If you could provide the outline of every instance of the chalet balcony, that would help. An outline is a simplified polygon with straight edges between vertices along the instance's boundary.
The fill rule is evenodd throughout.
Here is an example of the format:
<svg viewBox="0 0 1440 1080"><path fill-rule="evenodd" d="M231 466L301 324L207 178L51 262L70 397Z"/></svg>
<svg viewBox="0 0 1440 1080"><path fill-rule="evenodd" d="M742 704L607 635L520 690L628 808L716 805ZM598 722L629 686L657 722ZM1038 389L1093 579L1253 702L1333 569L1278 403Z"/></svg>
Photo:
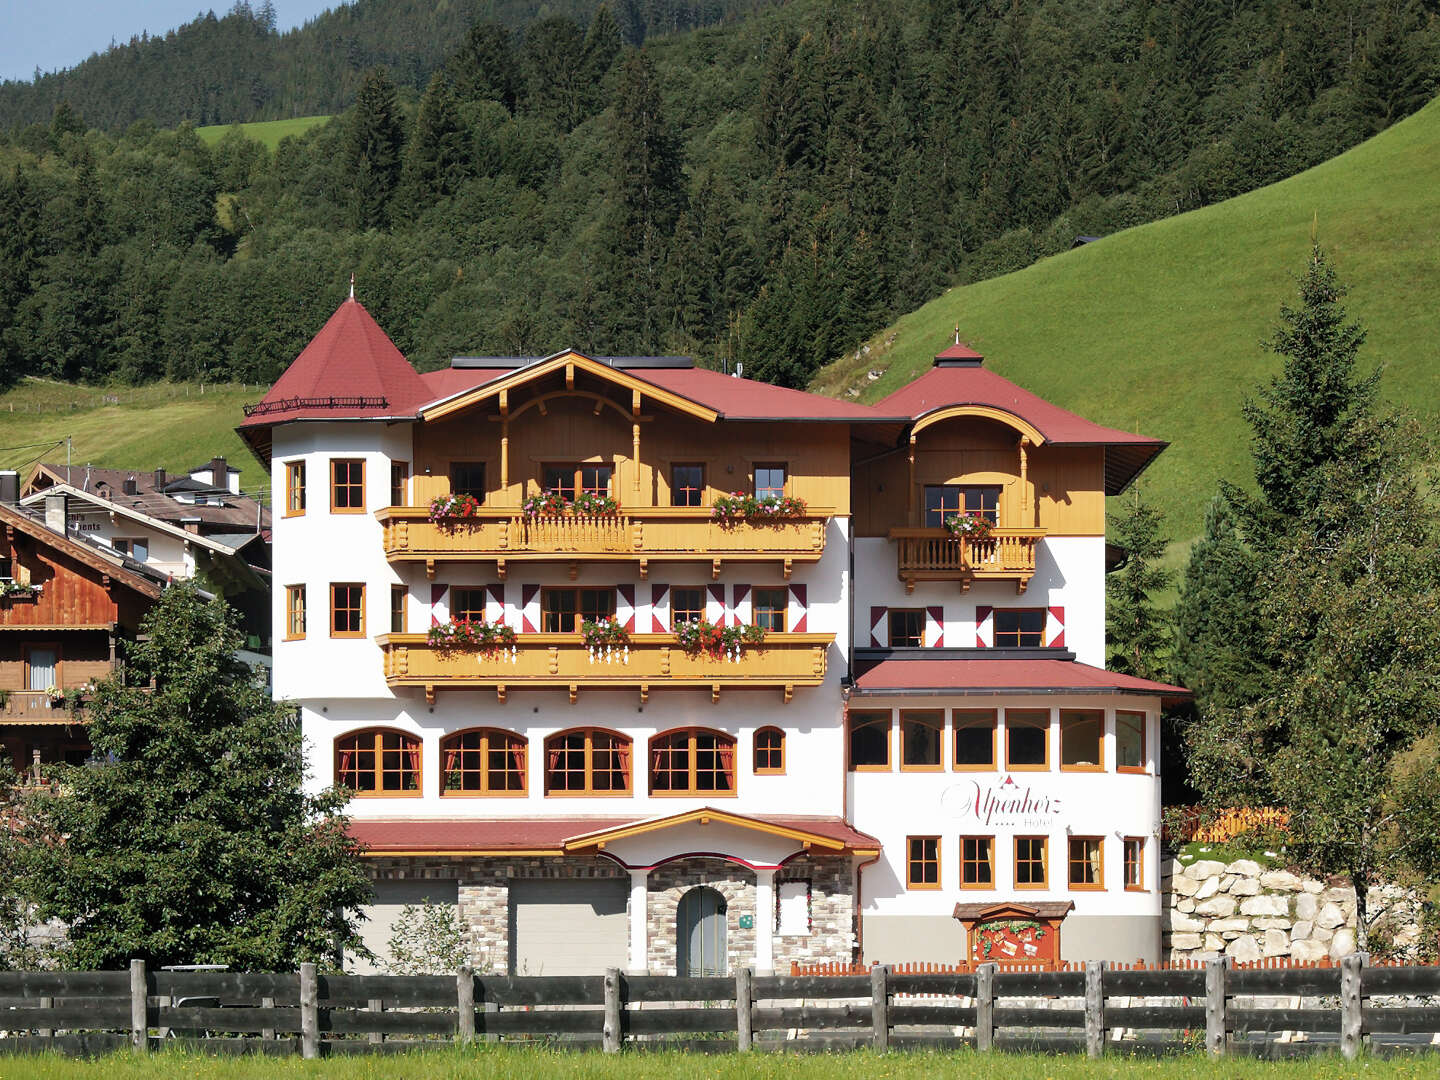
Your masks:
<svg viewBox="0 0 1440 1080"><path fill-rule="evenodd" d="M944 528L892 528L888 537L897 543L897 575L911 593L917 581L958 581L963 592L975 581L1014 581L1017 593L1023 594L1035 572L1036 546L1045 535L1045 529L995 528L985 538L955 537Z"/></svg>
<svg viewBox="0 0 1440 1080"><path fill-rule="evenodd" d="M569 562L573 578L582 562L623 562L635 564L643 580L652 562L709 561L714 580L726 562L778 562L788 580L794 563L814 563L823 555L831 510L811 508L805 516L753 523L743 520L727 524L713 520L710 507L661 507L626 509L614 515L529 518L515 508L482 508L477 517L433 523L425 507L385 507L376 513L384 528L384 551L389 562L423 562L431 578L437 562L495 562L499 579L505 580L510 564L520 562Z"/></svg>
<svg viewBox="0 0 1440 1080"><path fill-rule="evenodd" d="M737 659L686 654L672 633L631 634L628 653L592 654L577 634L541 633L519 635L514 648L488 653L474 649L449 649L430 644L426 635L391 633L376 638L383 650L386 680L391 687L423 687L429 701L439 689L491 689L503 703L509 690L568 689L572 704L582 689L629 689L637 691L643 704L652 689L708 689L716 702L724 689L775 689L787 703L796 687L818 686L824 679L833 634L771 633L762 645L743 647Z"/></svg>
<svg viewBox="0 0 1440 1080"><path fill-rule="evenodd" d="M79 696L75 690L68 691L73 700L68 703L63 695L53 699L47 691L16 690L0 690L0 724L77 724L85 722L81 709L88 693Z"/></svg>

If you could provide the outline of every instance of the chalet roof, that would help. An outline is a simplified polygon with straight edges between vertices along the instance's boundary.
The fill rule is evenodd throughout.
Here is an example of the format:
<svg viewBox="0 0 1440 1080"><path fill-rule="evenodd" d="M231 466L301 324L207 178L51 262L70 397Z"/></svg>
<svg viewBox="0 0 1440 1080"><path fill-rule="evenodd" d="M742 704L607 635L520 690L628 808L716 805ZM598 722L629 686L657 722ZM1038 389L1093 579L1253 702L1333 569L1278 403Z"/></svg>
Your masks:
<svg viewBox="0 0 1440 1080"><path fill-rule="evenodd" d="M205 484L186 475L166 477L162 486L156 487L154 470L117 469L59 463L39 463L25 481L24 490L32 492L63 483L79 492L96 495L117 507L125 507L152 518L175 525L182 519L199 519L202 529L232 531L255 530L258 509L262 528L268 527L271 513L250 496L233 494L223 485ZM182 503L172 497L175 492L211 493L221 498L225 505ZM135 481L136 495L125 495L124 488L126 481ZM209 462L199 468L210 468Z"/></svg>
<svg viewBox="0 0 1440 1080"><path fill-rule="evenodd" d="M497 819L351 819L350 835L366 846L372 857L404 853L465 855L524 852L555 855L591 847L608 835L622 831L659 828L689 819L697 810L662 819L634 817L507 818ZM710 813L727 822L765 827L769 830L813 837L838 850L880 850L880 841L851 827L839 817L790 815L744 815L713 809Z"/></svg>
<svg viewBox="0 0 1440 1080"><path fill-rule="evenodd" d="M0 504L0 523L13 528L97 571L107 575L115 582L153 599L159 597L162 589L161 583L140 572L138 567L126 565L127 560L117 554L111 554L52 530L42 522L13 506Z"/></svg>
<svg viewBox="0 0 1440 1080"><path fill-rule="evenodd" d="M975 362L954 362L957 358L947 358L948 348L929 372L876 403L876 411L885 414L900 414L917 421L946 408L958 406L978 406L996 409L1016 417L1035 428L1050 444L1076 446L1103 446L1106 450L1105 473L1107 494L1118 494L1169 444L1164 441L1099 425L1045 400ZM972 358L980 355L966 349Z"/></svg>
<svg viewBox="0 0 1440 1080"><path fill-rule="evenodd" d="M1184 687L1147 680L1069 660L1025 657L1009 659L974 659L968 658L932 659L883 659L864 669L855 679L855 693L863 695L900 695L1101 694L1131 694L1185 699L1192 695Z"/></svg>
<svg viewBox="0 0 1440 1080"><path fill-rule="evenodd" d="M134 504L139 502L139 498L122 496L118 499L111 499L94 492L82 491L68 484L61 483L35 492L21 500L21 505L27 509L42 510L46 496L53 494L63 494L70 498L147 525L158 532L167 534L224 555L234 555L241 546L257 538L259 534L252 532L240 534L191 533L171 522L179 517L191 515L169 515L172 520L139 508Z"/></svg>

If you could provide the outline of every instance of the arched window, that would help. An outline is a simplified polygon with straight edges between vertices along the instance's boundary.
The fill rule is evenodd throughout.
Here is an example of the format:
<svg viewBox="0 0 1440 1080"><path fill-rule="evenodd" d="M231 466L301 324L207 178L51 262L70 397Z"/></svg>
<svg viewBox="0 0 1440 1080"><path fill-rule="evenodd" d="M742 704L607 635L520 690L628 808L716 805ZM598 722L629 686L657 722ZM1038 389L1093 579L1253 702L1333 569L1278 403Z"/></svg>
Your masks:
<svg viewBox="0 0 1440 1080"><path fill-rule="evenodd" d="M340 737L335 744L336 759L335 772L336 782L360 796L420 795L421 791L421 743L417 737L393 730L369 729Z"/></svg>
<svg viewBox="0 0 1440 1080"><path fill-rule="evenodd" d="M735 794L735 738L720 732L696 728L688 728L662 733L650 741L650 791L652 795Z"/></svg>
<svg viewBox="0 0 1440 1080"><path fill-rule="evenodd" d="M631 740L620 734L600 729L584 728L556 734L545 741L545 795L627 795L631 793Z"/></svg>
<svg viewBox="0 0 1440 1080"><path fill-rule="evenodd" d="M765 775L778 775L785 773L785 737L783 731L777 727L765 727L756 731L754 738L754 773Z"/></svg>
<svg viewBox="0 0 1440 1080"><path fill-rule="evenodd" d="M523 737L504 730L482 728L453 733L441 741L441 795L524 795L527 788L527 743Z"/></svg>

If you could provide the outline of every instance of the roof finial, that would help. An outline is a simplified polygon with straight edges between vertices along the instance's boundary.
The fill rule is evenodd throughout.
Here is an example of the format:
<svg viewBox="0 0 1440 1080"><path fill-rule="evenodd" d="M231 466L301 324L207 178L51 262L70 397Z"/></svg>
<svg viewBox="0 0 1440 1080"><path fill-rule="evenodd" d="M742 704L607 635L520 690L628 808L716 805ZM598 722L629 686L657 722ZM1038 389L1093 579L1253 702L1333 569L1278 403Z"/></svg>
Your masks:
<svg viewBox="0 0 1440 1080"><path fill-rule="evenodd" d="M960 328L957 322L955 327L954 345L961 345L960 332Z"/></svg>
<svg viewBox="0 0 1440 1080"><path fill-rule="evenodd" d="M355 275L353 270L350 276L350 285L349 298L353 301L355 298Z"/></svg>

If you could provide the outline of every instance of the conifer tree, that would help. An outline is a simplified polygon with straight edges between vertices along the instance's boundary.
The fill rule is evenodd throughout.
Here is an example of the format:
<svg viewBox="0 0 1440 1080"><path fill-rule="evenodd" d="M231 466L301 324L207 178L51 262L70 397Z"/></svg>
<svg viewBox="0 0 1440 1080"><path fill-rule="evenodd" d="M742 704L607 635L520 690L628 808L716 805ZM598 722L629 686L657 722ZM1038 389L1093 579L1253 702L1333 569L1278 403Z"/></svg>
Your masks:
<svg viewBox="0 0 1440 1080"><path fill-rule="evenodd" d="M399 180L402 168L403 129L394 85L384 68L376 68L367 73L351 113L345 147L345 163L350 189L350 223L357 229L383 228L389 220L389 202Z"/></svg>
<svg viewBox="0 0 1440 1080"><path fill-rule="evenodd" d="M460 101L491 100L501 102L511 113L515 112L520 82L519 73L509 31L502 25L492 22L481 22L473 26L447 64L456 96Z"/></svg>
<svg viewBox="0 0 1440 1080"><path fill-rule="evenodd" d="M1143 678L1158 679L1166 673L1171 651L1171 638L1168 621L1157 607L1157 596L1173 582L1173 573L1157 564L1164 554L1168 540L1163 531L1164 514L1143 500L1137 489L1124 516L1111 519L1108 533L1127 555L1123 567L1107 575L1106 584L1106 607L1108 667Z"/></svg>
<svg viewBox="0 0 1440 1080"><path fill-rule="evenodd" d="M466 174L466 141L457 113L454 97L443 73L437 73L432 78L421 100L412 136L406 148L402 180L403 200L408 213L418 215L435 202L454 194Z"/></svg>

